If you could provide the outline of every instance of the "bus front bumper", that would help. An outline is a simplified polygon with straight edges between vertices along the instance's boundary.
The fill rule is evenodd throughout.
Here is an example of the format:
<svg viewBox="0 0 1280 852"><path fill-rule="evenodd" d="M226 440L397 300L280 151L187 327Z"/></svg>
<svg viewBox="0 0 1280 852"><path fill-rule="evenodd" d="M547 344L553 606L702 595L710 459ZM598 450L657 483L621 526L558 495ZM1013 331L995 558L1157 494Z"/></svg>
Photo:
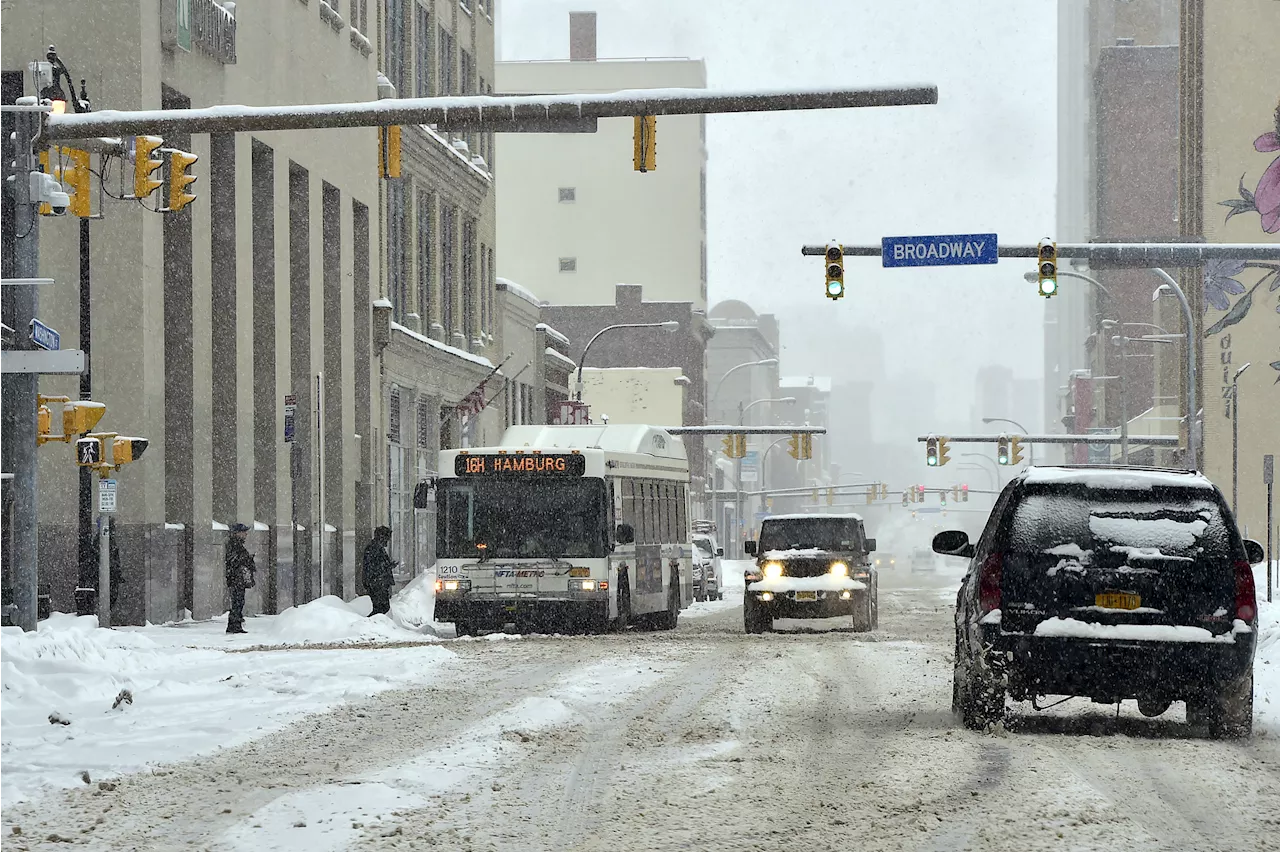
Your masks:
<svg viewBox="0 0 1280 852"><path fill-rule="evenodd" d="M579 618L586 614L603 616L607 614L610 600L607 583L595 582L592 588L584 589L582 582L574 580L569 588L555 591L536 591L506 592L488 590L452 591L437 591L434 620L441 622L455 622L463 621L481 624L502 624L521 621L548 622Z"/></svg>

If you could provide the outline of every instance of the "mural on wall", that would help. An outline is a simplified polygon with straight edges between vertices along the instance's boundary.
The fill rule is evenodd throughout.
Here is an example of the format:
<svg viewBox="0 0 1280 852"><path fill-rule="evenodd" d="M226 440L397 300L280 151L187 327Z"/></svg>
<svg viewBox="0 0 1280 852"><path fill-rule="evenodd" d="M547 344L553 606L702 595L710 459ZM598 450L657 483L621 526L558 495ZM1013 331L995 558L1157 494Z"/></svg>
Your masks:
<svg viewBox="0 0 1280 852"><path fill-rule="evenodd" d="M1206 314L1211 308L1227 312L1204 331L1205 337L1211 337L1242 321L1252 308L1256 292L1273 293L1280 289L1280 263L1265 263L1234 260L1219 260L1205 264L1203 286ZM1239 197L1220 201L1220 205L1229 208L1223 223L1242 213L1259 213L1261 230L1268 234L1280 233L1280 154L1263 170L1253 191L1245 186L1245 175L1241 176L1238 189ZM1260 153L1280 152L1280 102L1274 114L1275 127L1253 140L1253 148ZM1280 383L1280 359L1268 365L1277 373L1275 383ZM1256 273L1259 277L1248 286L1239 279L1245 276L1252 278ZM1276 297L1275 311L1280 314L1280 296ZM1231 296L1240 296L1233 303Z"/></svg>

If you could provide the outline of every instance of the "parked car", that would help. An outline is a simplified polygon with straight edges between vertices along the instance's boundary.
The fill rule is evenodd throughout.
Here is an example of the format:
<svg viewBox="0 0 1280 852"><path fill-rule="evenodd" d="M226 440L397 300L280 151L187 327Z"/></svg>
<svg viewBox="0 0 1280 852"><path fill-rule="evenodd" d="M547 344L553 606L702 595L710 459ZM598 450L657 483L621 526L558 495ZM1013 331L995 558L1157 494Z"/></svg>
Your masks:
<svg viewBox="0 0 1280 852"><path fill-rule="evenodd" d="M762 522L759 541L744 542L745 552L756 559L744 573L744 626L747 633L761 633L772 630L774 618L812 619L851 616L854 631L872 631L878 624L878 572L870 563L869 554L875 550L875 540L866 537L863 519L855 514L804 514L771 516Z"/></svg>
<svg viewBox="0 0 1280 852"><path fill-rule="evenodd" d="M692 537L693 551L693 565L692 569L694 599L698 601L723 600L723 588L721 568L721 558L724 552L713 537L708 534L694 533Z"/></svg>
<svg viewBox="0 0 1280 852"><path fill-rule="evenodd" d="M970 558L969 568L957 598L953 708L967 727L982 728L1004 716L1006 696L1038 706L1040 695L1082 696L1103 704L1134 698L1144 716L1159 716L1176 700L1186 701L1187 721L1217 737L1251 734L1257 611L1252 565L1265 559L1260 544L1242 538L1219 489L1196 472L1081 466L1031 469L1005 486L976 545L961 530L936 534L932 546L937 553Z"/></svg>

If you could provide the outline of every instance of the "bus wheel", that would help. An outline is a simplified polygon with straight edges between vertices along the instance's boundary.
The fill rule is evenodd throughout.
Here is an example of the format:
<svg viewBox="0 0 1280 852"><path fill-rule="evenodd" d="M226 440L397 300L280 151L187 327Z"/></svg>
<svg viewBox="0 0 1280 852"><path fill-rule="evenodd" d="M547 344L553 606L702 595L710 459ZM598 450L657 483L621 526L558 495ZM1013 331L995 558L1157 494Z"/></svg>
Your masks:
<svg viewBox="0 0 1280 852"><path fill-rule="evenodd" d="M476 635L477 631L475 627L471 622L465 621L456 621L455 626L456 635L460 637Z"/></svg>
<svg viewBox="0 0 1280 852"><path fill-rule="evenodd" d="M614 622L614 629L619 630L625 629L632 620L629 581L627 572L621 570L618 575L617 606L618 615Z"/></svg>
<svg viewBox="0 0 1280 852"><path fill-rule="evenodd" d="M657 630L673 630L677 625L680 607L680 598L679 575L673 573L668 593L668 601L667 610L654 616L654 625Z"/></svg>

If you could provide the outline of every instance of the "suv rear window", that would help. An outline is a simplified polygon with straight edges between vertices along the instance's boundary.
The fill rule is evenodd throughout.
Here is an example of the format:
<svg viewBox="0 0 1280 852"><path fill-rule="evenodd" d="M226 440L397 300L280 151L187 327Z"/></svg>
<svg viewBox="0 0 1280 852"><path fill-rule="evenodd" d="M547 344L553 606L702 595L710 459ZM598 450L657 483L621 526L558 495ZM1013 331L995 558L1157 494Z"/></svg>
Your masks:
<svg viewBox="0 0 1280 852"><path fill-rule="evenodd" d="M1074 488L1032 491L1024 495L1016 507L1010 523L1007 549L1012 553L1054 555L1089 559L1095 562L1139 562L1145 559L1175 561L1207 556L1216 559L1229 559L1233 554L1232 537L1220 506L1211 494L1199 489L1157 488L1147 491Z"/></svg>
<svg viewBox="0 0 1280 852"><path fill-rule="evenodd" d="M824 518L817 517L810 519L792 519L776 521L765 521L761 530L759 548L761 552L776 550L807 549L812 548L835 551L863 550L863 544L858 521L851 518Z"/></svg>

